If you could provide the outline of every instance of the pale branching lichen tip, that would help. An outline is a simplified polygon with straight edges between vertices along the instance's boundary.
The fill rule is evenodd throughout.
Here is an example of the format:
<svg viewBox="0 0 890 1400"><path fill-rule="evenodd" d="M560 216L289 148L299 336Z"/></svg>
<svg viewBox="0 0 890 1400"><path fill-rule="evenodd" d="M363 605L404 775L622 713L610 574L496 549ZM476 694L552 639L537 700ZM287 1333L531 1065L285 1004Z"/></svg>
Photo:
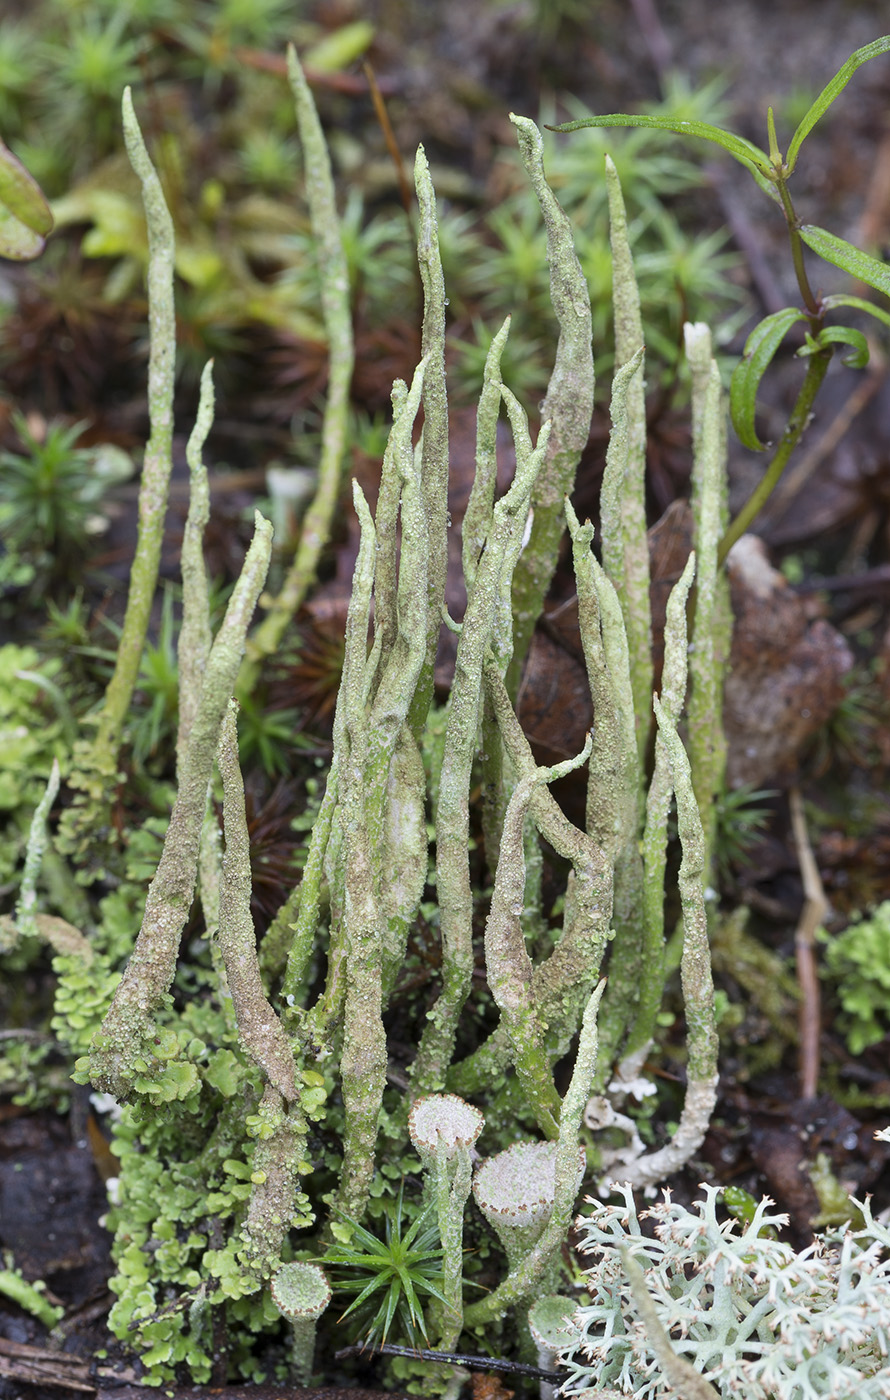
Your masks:
<svg viewBox="0 0 890 1400"><path fill-rule="evenodd" d="M474 1144L484 1127L484 1117L479 1109L453 1094L435 1094L422 1097L414 1103L409 1114L408 1127L412 1143L420 1154L434 1152L439 1141L443 1144L447 1157L454 1157L459 1150L468 1148Z"/></svg>

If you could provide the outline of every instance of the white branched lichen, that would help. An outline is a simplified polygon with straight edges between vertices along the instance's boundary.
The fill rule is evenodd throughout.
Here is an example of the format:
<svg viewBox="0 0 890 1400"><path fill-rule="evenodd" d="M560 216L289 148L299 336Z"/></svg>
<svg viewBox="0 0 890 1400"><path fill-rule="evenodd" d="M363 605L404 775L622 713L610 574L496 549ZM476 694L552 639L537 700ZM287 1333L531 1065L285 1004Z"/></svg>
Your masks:
<svg viewBox="0 0 890 1400"><path fill-rule="evenodd" d="M691 1212L669 1198L638 1216L630 1186L623 1186L624 1205L594 1204L592 1215L579 1221L583 1252L596 1256L586 1280L591 1303L575 1312L575 1338L563 1351L561 1362L571 1375L561 1391L565 1396L599 1394L605 1385L643 1400L664 1400L677 1393L659 1360L656 1347L621 1259L623 1249L642 1267L646 1291L675 1356L692 1366L719 1396L756 1400L883 1400L890 1392L890 1230L873 1219L868 1201L850 1204L863 1212L864 1228L831 1230L799 1253L767 1229L786 1225L787 1216L770 1212L771 1201L763 1199L747 1224L717 1218L720 1189L708 1185ZM640 1219L655 1221L654 1238L642 1235Z"/></svg>

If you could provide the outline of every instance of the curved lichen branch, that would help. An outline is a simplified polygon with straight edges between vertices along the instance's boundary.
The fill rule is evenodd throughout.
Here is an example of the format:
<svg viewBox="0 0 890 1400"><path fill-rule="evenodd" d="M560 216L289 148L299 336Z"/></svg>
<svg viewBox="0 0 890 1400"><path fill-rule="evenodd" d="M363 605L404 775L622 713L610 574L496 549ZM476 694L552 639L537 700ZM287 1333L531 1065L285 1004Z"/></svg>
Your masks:
<svg viewBox="0 0 890 1400"><path fill-rule="evenodd" d="M284 1028L265 996L257 958L255 930L250 910L252 878L243 781L239 764L236 721L237 705L231 700L222 719L217 756L223 787L223 811L225 846L220 893L218 936L235 1013L239 1040L243 1048L288 1103L293 1103L297 1097L294 1057Z"/></svg>
<svg viewBox="0 0 890 1400"><path fill-rule="evenodd" d="M102 1027L92 1039L90 1073L94 1086L123 1100L129 1096L135 1076L134 1059L143 1055L150 1059L154 1015L173 980L181 935L192 904L207 794L222 719L232 694L244 651L247 629L266 577L271 554L272 526L257 513L254 538L208 659L199 704L184 753L178 792L157 870L149 888L142 925L132 955Z"/></svg>
<svg viewBox="0 0 890 1400"><path fill-rule="evenodd" d="M60 787L60 770L58 760L54 760L44 793L35 810L30 827L26 850L25 863L14 917L0 916L0 953L14 949L21 937L38 937L46 941L56 954L77 956L87 966L93 961L93 950L88 941L78 929L62 918L37 912L37 882L48 837L48 821L50 810Z"/></svg>
<svg viewBox="0 0 890 1400"><path fill-rule="evenodd" d="M447 566L449 431L445 365L445 285L440 253L435 194L423 146L418 147L415 162L415 185L418 201L417 257L424 297L421 349L426 366L423 385L424 425L421 446L422 498L427 521L428 561L425 616L426 638L425 655L412 702L408 723L419 743L433 695L435 668Z"/></svg>
<svg viewBox="0 0 890 1400"><path fill-rule="evenodd" d="M589 734L582 752L574 758L553 767L537 769L519 780L508 805L490 911L486 924L485 945L487 980L512 1046L514 1066L530 1108L534 1112L542 1132L549 1138L557 1138L560 1100L552 1079L545 1030L533 993L533 966L526 948L521 919L526 875L523 828L534 788L558 780L584 763L590 755L593 740Z"/></svg>
<svg viewBox="0 0 890 1400"><path fill-rule="evenodd" d="M634 363L640 371L631 373L624 390L621 459L616 461L613 454L614 430L610 439L608 463L602 486L601 503L604 566L619 593L628 637L638 747L641 763L645 757L651 725L650 700L652 689L652 645L649 579L650 573L645 502L646 424L643 336L639 294L628 235L626 213L619 178L612 159L607 154L605 161L612 254L616 381Z"/></svg>
<svg viewBox="0 0 890 1400"><path fill-rule="evenodd" d="M653 773L647 797L646 818L642 842L643 864L643 936L639 1001L634 1025L628 1037L618 1077L629 1081L636 1077L654 1034L656 1017L664 990L664 965L665 961L664 918L668 823L673 787L671 765L664 736L660 730L656 734ZM671 723L677 725L684 703L687 685L687 633L686 608L696 566L696 555L691 553L681 577L669 595L665 619L661 704Z"/></svg>
<svg viewBox="0 0 890 1400"><path fill-rule="evenodd" d="M566 898L566 915L563 933L550 956L532 968L532 996L541 1021L546 1024L546 1045L550 1065L567 1053L599 970L608 937L612 910L612 869L593 839L568 820L545 784L532 787L528 809L541 836L573 867ZM502 743L516 778L533 777L537 769L533 753L511 704L497 661L490 654L484 669L486 696L491 708L494 737ZM449 1070L448 1087L459 1093L482 1092L511 1062L512 1045L502 1022L475 1052Z"/></svg>
<svg viewBox="0 0 890 1400"><path fill-rule="evenodd" d="M473 1327L499 1319L510 1306L530 1296L565 1238L571 1223L578 1186L578 1134L596 1068L597 1050L597 1014L605 982L600 982L589 998L582 1020L577 1056L569 1087L562 1104L559 1133L556 1147L555 1194L551 1215L541 1236L517 1266L494 1291L465 1311L465 1324Z"/></svg>
<svg viewBox="0 0 890 1400"><path fill-rule="evenodd" d="M688 757L673 723L656 696L653 702L659 729L665 743L675 790L682 855L679 883L682 904L684 936L681 971L687 1030L687 1089L679 1124L672 1140L661 1150L640 1158L621 1171L634 1187L643 1187L662 1181L685 1164L703 1142L716 1103L718 1079L718 1042L704 891L706 860L705 836L693 791Z"/></svg>
<svg viewBox="0 0 890 1400"><path fill-rule="evenodd" d="M208 478L202 455L203 447L212 426L214 411L213 360L205 365L201 378L199 406L195 424L186 447L186 458L189 469L189 507L183 538L180 563L183 594L182 620L177 652L179 676L179 718L177 738L177 764L181 765L185 745L198 704L205 665L212 643L208 580L203 554L203 539L210 512L210 498Z"/></svg>

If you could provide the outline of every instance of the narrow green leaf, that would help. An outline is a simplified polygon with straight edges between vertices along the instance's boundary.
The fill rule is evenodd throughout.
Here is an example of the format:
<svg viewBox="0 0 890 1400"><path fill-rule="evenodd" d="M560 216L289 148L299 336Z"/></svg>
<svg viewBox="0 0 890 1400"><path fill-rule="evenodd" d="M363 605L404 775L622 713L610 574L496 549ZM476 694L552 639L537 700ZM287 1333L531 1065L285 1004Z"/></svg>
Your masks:
<svg viewBox="0 0 890 1400"><path fill-rule="evenodd" d="M833 294L823 298L822 305L825 310L830 310L840 307L848 307L865 312L889 326L890 326L890 312L860 297L842 294Z"/></svg>
<svg viewBox="0 0 890 1400"><path fill-rule="evenodd" d="M46 236L53 227L53 217L48 204L38 185L9 149L0 140L0 256L19 261L32 260L43 251Z"/></svg>
<svg viewBox="0 0 890 1400"><path fill-rule="evenodd" d="M869 316L875 316L876 321L883 321L884 325L890 326L890 311L884 311L884 307L877 307L873 301L866 301L864 297L849 297L839 291L821 299L821 303L826 311L834 311L835 307L852 307L856 311L868 311Z"/></svg>
<svg viewBox="0 0 890 1400"><path fill-rule="evenodd" d="M807 344L797 352L798 356L805 356L813 353L817 353L831 343L845 344L852 347L851 351L842 357L842 363L853 368L864 368L869 362L869 347L864 333L856 328L844 326L824 327L817 337L807 336Z"/></svg>
<svg viewBox="0 0 890 1400"><path fill-rule="evenodd" d="M845 86L859 66L868 60L890 50L890 35L885 35L853 53L817 97L800 122L793 136L787 152L786 165L789 174L793 171L802 142Z"/></svg>
<svg viewBox="0 0 890 1400"><path fill-rule="evenodd" d="M769 179L774 171L767 154L753 143L742 137L705 122L694 120L683 121L661 116L618 114L592 116L555 126L548 126L547 129L562 133L590 127L636 127L667 130L679 135L699 137L722 147L747 167L754 167Z"/></svg>
<svg viewBox="0 0 890 1400"><path fill-rule="evenodd" d="M48 204L38 184L1 140L0 142L0 200L13 216L34 232L45 238L53 227L53 217Z"/></svg>
<svg viewBox="0 0 890 1400"><path fill-rule="evenodd" d="M757 437L755 425L756 397L760 382L778 348L791 326L797 321L806 319L804 312L789 306L765 318L751 333L746 342L744 356L733 373L730 392L730 407L733 424L738 437L744 445L756 451L764 450L765 445Z"/></svg>
<svg viewBox="0 0 890 1400"><path fill-rule="evenodd" d="M0 257L18 261L29 261L39 256L45 245L45 239L14 216L0 202Z"/></svg>
<svg viewBox="0 0 890 1400"><path fill-rule="evenodd" d="M890 297L890 266L872 257L853 245L817 226L803 225L800 229L800 236L808 246L826 260L854 277Z"/></svg>

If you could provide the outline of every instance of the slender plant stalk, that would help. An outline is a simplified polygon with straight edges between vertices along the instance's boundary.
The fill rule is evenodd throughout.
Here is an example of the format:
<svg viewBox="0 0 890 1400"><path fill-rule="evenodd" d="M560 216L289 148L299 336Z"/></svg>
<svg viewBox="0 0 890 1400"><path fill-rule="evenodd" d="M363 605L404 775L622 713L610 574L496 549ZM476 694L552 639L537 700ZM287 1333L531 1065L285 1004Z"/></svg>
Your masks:
<svg viewBox="0 0 890 1400"><path fill-rule="evenodd" d="M634 1016L640 989L639 963L642 938L642 863L639 845L642 822L642 781L638 753L628 645L623 616L615 588L591 552L593 529L589 522L581 527L569 502L565 505L572 540L582 642L595 714L594 746L590 767L587 806L587 828L614 871L613 912L614 937L609 960L609 980L599 1024L600 1054L598 1076L607 1076ZM622 394L621 377L634 372L627 367L617 375L614 393Z"/></svg>
<svg viewBox="0 0 890 1400"><path fill-rule="evenodd" d="M243 781L239 764L236 721L237 705L231 700L222 718L217 755L223 786L223 810L225 845L220 896L219 939L234 1007L240 1043L247 1054L262 1070L267 1080L288 1103L296 1102L297 1090L294 1059L290 1043L283 1026L265 996L256 953L256 937L250 909L251 879L250 854Z"/></svg>
<svg viewBox="0 0 890 1400"><path fill-rule="evenodd" d="M346 955L342 1047L340 1067L344 1111L343 1160L337 1192L337 1208L356 1220L363 1214L373 1174L378 1125L387 1065L386 1039L382 1021L382 978L383 922L368 831L365 780L368 750L368 689L367 641L374 574L376 538L370 511L358 485L354 482L354 500L361 527L361 539L347 621L346 644L335 731L339 771L339 805L343 836L343 882L342 936Z"/></svg>
<svg viewBox="0 0 890 1400"><path fill-rule="evenodd" d="M329 350L329 379L323 419L316 494L305 515L296 554L277 596L268 605L268 613L249 641L247 659L238 685L239 696L249 695L256 682L263 657L275 654L285 631L316 577L320 556L328 540L339 493L348 429L349 392L354 364L354 349L346 256L343 247L327 147L312 96L293 46L288 46L288 70L304 154L306 189L312 230L320 264L322 306Z"/></svg>
<svg viewBox="0 0 890 1400"><path fill-rule="evenodd" d="M668 822L673 786L670 761L664 738L659 729L656 733L653 773L647 796L646 818L642 843L644 879L643 890L643 940L640 959L640 991L635 1020L624 1048L618 1076L628 1081L635 1078L651 1044L664 989L665 967L664 915ZM694 553L689 557L683 573L669 596L666 613L661 705L673 724L678 723L685 699L687 683L687 641L686 608L697 560Z"/></svg>
<svg viewBox="0 0 890 1400"><path fill-rule="evenodd" d="M744 533L763 508L781 477L790 458L810 421L812 408L827 371L832 356L829 348L817 352L808 357L807 371L795 404L777 448L762 478L721 539L718 551L718 563L723 564L731 548Z"/></svg>
<svg viewBox="0 0 890 1400"><path fill-rule="evenodd" d="M534 788L561 779L588 759L592 742L590 735L580 755L552 768L541 768L522 778L515 789L507 809L498 866L485 935L485 949L488 984L499 1010L512 1048L512 1060L528 1104L546 1138L557 1138L560 1103L552 1078L544 1029L533 995L533 968L525 943L521 919L526 878L523 832L527 810Z"/></svg>
<svg viewBox="0 0 890 1400"><path fill-rule="evenodd" d="M177 738L177 766L181 766L185 746L198 706L204 671L212 643L208 582L203 553L203 539L210 512L210 497L207 473L202 456L203 447L213 422L214 395L211 360L202 371L199 404L195 425L187 443L186 456L190 474L189 508L183 538L181 557L183 608L178 648L179 694L179 720Z"/></svg>
<svg viewBox="0 0 890 1400"><path fill-rule="evenodd" d="M694 791L705 833L706 881L709 885L716 828L716 800L723 787L726 759L726 741L722 723L724 678L728 663L732 624L728 582L718 562L719 541L727 518L726 487L727 448L726 441L726 413L718 366L708 353L707 375L702 364L693 371L693 422L694 426L693 511L695 526L696 575L695 608L689 666L691 689L688 711L688 745ZM703 358L707 348L703 343L693 350L693 358Z"/></svg>
<svg viewBox="0 0 890 1400"><path fill-rule="evenodd" d="M586 1001L597 978L609 934L612 909L612 869L593 840L567 819L545 785L533 786L529 806L538 832L572 868L562 935L550 956L533 968L531 994L541 1022L551 1068L567 1052L577 1031ZM519 779L531 777L537 768L530 746L515 714L497 663L489 656L484 673L486 693L513 772ZM504 1025L500 1024L481 1047L449 1070L448 1089L460 1094L481 1093L512 1061L512 1046Z"/></svg>

